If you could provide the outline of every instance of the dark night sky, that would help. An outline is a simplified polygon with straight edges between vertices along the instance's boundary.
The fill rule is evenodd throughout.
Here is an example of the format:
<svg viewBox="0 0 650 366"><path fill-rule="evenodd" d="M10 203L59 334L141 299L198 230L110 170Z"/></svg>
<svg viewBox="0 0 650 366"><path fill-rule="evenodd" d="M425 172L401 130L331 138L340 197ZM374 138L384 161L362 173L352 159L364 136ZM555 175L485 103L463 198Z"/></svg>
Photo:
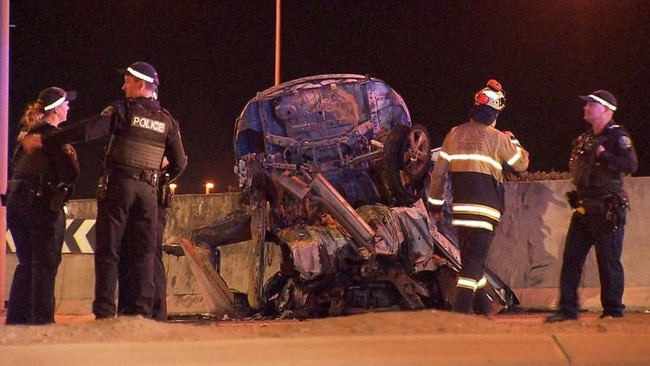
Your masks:
<svg viewBox="0 0 650 366"><path fill-rule="evenodd" d="M531 153L531 171L566 170L571 141L586 128L577 96L600 88L612 91L620 101L615 118L632 133L640 160L639 175L650 176L647 123L643 122L649 103L650 31L650 2L627 0L558 0L536 1L506 0L461 1L335 0L282 0L282 81L323 73L358 73L383 79L404 97L414 122L426 125L436 146L451 127L465 121L473 93L490 78L498 78L507 92L508 106L501 115L497 127L512 130ZM79 99L71 104L70 122L99 113L108 103L121 97L121 77L114 71L140 59L156 66L161 79L160 100L180 122L189 164L179 183L179 193L202 193L205 180L216 180L217 192L236 184L232 142L234 122L248 100L274 83L275 9L274 0L184 1L46 1L11 1L10 111L11 141L15 138L15 124L27 103L33 101L42 88L52 85L78 90ZM75 194L76 198L92 198L102 156L101 143L77 145L84 175Z"/></svg>

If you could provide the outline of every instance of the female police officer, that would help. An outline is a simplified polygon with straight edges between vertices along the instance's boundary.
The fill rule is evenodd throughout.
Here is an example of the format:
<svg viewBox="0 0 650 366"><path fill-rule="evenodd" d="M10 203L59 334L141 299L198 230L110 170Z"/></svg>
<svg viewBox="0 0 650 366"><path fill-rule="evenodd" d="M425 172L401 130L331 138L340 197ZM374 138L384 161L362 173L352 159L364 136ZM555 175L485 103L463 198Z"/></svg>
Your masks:
<svg viewBox="0 0 650 366"><path fill-rule="evenodd" d="M37 100L28 106L21 119L17 145L12 161L12 173L9 185L7 204L7 223L15 243L18 262L11 285L6 324L45 324L54 322L55 301L54 296L55 278L61 259L61 252L65 227L63 207L69 186L79 175L79 166L74 149L69 145L62 145L28 154L23 149L20 143L27 134L36 133L46 136L57 130L60 123L66 120L69 108L68 103L76 98L76 92L67 92L57 87L50 87L41 91Z"/></svg>

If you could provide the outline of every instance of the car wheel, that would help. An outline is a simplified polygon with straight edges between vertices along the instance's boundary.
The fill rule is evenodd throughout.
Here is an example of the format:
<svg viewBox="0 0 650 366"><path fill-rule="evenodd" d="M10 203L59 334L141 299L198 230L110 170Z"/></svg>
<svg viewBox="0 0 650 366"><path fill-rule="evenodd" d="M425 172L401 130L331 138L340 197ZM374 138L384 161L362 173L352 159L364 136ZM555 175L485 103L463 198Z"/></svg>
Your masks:
<svg viewBox="0 0 650 366"><path fill-rule="evenodd" d="M428 133L424 126L416 125L409 127L402 125L397 125L388 136L384 145L384 176L394 204L403 205L409 205L420 199L428 181L428 175L431 165L431 145Z"/></svg>

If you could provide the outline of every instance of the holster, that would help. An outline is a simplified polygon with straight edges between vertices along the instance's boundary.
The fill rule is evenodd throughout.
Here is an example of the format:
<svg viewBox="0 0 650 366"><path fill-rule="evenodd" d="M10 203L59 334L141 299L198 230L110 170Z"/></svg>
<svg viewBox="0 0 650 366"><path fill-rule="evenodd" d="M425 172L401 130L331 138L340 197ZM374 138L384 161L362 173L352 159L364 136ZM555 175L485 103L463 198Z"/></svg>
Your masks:
<svg viewBox="0 0 650 366"><path fill-rule="evenodd" d="M106 173L100 177L98 181L98 184L96 194L98 200L102 200L106 198L108 186L109 177L108 173Z"/></svg>
<svg viewBox="0 0 650 366"><path fill-rule="evenodd" d="M168 184L163 184L165 185L159 185L157 194L158 198L158 203L160 207L165 208L169 208L171 205L172 198L173 196L170 189Z"/></svg>
<svg viewBox="0 0 650 366"><path fill-rule="evenodd" d="M139 179L148 183L152 186L154 187L158 187L159 176L159 172L154 170L143 170L141 174L140 175Z"/></svg>
<svg viewBox="0 0 650 366"><path fill-rule="evenodd" d="M69 187L62 183L55 187L51 187L52 192L52 196L50 200L50 210L53 212L59 212L60 210L65 204L69 198Z"/></svg>
<svg viewBox="0 0 650 366"><path fill-rule="evenodd" d="M165 208L170 208L173 195L169 186L170 178L169 173L164 173L160 178L157 183L158 183L157 191L158 203L160 207Z"/></svg>
<svg viewBox="0 0 650 366"><path fill-rule="evenodd" d="M577 191L573 190L572 191L566 192L566 197L570 207L573 209L577 209L579 206L579 201L577 193Z"/></svg>
<svg viewBox="0 0 650 366"><path fill-rule="evenodd" d="M613 222L616 229L626 223L626 213L630 208L630 204L627 193L624 191L619 193L612 196L608 205L609 206L608 215L612 217L608 219Z"/></svg>

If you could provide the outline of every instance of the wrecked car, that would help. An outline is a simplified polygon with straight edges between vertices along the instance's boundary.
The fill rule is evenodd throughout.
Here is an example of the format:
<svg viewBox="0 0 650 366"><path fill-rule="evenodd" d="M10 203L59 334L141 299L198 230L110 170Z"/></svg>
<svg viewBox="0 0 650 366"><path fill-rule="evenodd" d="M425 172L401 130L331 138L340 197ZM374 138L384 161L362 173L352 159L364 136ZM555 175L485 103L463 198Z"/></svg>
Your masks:
<svg viewBox="0 0 650 366"><path fill-rule="evenodd" d="M234 139L236 170L247 211L194 230L191 241L197 245L209 245L213 248L251 238L255 247L251 256L250 283L245 306L267 316L288 317L325 317L378 309L451 309L457 274L461 265L453 234L432 220L425 204L430 172L433 164L430 138L426 127L413 124L407 107L401 96L384 81L368 76L352 74L330 74L311 76L286 82L260 92L248 102L236 121ZM477 299L475 310L479 313L494 313L517 304L516 295L489 269L487 275L490 284ZM280 270L264 282L264 245L271 241L280 247L282 255Z"/></svg>

